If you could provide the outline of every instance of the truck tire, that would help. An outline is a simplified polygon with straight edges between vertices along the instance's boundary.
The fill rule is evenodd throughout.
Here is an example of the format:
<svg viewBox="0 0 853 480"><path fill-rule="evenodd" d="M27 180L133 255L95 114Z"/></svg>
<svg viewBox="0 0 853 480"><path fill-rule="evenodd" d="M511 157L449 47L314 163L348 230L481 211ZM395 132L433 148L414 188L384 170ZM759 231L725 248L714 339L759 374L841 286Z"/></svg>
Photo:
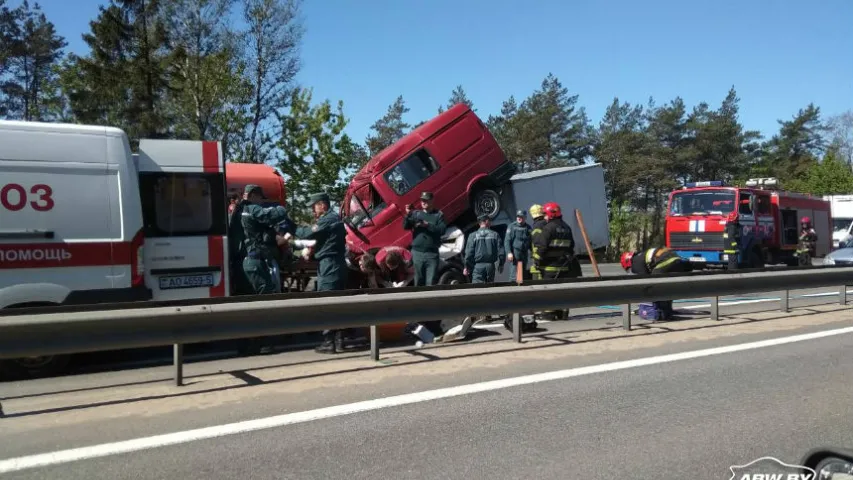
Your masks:
<svg viewBox="0 0 853 480"><path fill-rule="evenodd" d="M488 188L481 188L476 191L472 197L472 210L474 211L475 217L485 214L491 219L493 219L498 216L501 210L501 201L500 196L495 190Z"/></svg>
<svg viewBox="0 0 853 480"><path fill-rule="evenodd" d="M48 356L32 357L17 359L3 360L0 364L0 377L7 378L13 380L21 380L48 377L63 373L70 362L70 355L57 355L53 356Z"/></svg>
<svg viewBox="0 0 853 480"><path fill-rule="evenodd" d="M764 261L760 254L754 250L749 253L748 259L747 268L758 269L764 268Z"/></svg>
<svg viewBox="0 0 853 480"><path fill-rule="evenodd" d="M462 272L454 268L450 268L441 273L439 277L438 284L441 285L454 285L459 284L466 283L465 277L463 276Z"/></svg>

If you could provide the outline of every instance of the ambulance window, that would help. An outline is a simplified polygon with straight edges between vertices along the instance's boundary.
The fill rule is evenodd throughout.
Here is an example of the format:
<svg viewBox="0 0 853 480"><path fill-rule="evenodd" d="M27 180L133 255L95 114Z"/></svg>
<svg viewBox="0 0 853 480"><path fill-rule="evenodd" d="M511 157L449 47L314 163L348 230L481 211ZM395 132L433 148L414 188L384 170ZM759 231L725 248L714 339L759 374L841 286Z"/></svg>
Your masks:
<svg viewBox="0 0 853 480"><path fill-rule="evenodd" d="M410 191L419 184L438 170L438 164L434 158L425 150L421 149L396 165L392 170L385 174L386 181L396 194L403 195Z"/></svg>
<svg viewBox="0 0 853 480"><path fill-rule="evenodd" d="M161 173L140 173L140 187L146 235L150 237L165 236L190 236L225 235L227 210L224 182L221 174L188 173Z"/></svg>

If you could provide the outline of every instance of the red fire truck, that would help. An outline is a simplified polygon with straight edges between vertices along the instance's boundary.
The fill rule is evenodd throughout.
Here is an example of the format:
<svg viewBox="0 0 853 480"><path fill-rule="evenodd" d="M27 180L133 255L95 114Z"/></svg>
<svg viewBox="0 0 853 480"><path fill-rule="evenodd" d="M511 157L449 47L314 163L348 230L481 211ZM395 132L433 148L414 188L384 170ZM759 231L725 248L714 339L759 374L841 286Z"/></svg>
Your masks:
<svg viewBox="0 0 853 480"><path fill-rule="evenodd" d="M797 264L795 254L800 234L800 218L809 217L818 236L816 255L823 256L830 252L832 241L831 203L815 196L779 190L776 178L749 179L745 187L729 187L718 181L688 183L681 189L670 194L666 219L665 237L667 246L700 268L727 267L730 255L724 251L731 241L724 237L725 233L737 231L737 263L740 268L761 268L766 264Z"/></svg>

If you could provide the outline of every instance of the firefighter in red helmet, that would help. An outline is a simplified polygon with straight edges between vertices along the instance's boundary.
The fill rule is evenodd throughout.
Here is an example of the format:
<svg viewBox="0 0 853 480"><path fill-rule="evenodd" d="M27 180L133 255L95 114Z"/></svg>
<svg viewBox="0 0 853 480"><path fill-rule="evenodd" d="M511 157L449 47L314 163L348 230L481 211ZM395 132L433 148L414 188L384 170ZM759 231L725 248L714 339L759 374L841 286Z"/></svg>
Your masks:
<svg viewBox="0 0 853 480"><path fill-rule="evenodd" d="M818 239L817 235L808 216L804 216L801 220L801 231L798 248L796 252L799 266L811 266L811 258L815 256L816 252L816 243Z"/></svg>
<svg viewBox="0 0 853 480"><path fill-rule="evenodd" d="M652 248L642 252L625 252L621 255L620 264L625 271L640 275L664 275L670 273L688 272L692 270L692 265L683 259L676 253L668 248ZM654 301L654 306L662 315L663 320L671 319L673 315L672 301Z"/></svg>
<svg viewBox="0 0 853 480"><path fill-rule="evenodd" d="M570 226L563 221L561 209L557 203L551 202L542 205L546 220L545 224L541 229L541 234L534 237L532 242L533 262L537 270L541 272L543 279L569 278L581 276L580 265L574 254L574 248L575 244Z"/></svg>

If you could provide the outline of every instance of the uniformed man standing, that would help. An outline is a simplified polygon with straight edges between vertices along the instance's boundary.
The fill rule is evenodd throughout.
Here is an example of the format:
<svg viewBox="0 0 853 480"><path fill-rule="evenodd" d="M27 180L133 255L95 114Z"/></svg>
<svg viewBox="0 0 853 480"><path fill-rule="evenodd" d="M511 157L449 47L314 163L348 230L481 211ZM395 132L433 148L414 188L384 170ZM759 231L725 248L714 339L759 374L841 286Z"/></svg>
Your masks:
<svg viewBox="0 0 853 480"><path fill-rule="evenodd" d="M516 217L516 222L509 226L505 235L504 248L507 254L507 261L511 263L514 267L521 262L524 277L527 277L528 256L531 245L531 227L526 221L526 213L522 210L518 210ZM516 267L509 271L510 280L515 280Z"/></svg>
<svg viewBox="0 0 853 480"><path fill-rule="evenodd" d="M542 235L542 229L547 222L541 205L535 204L528 209L533 220L530 236L531 246L536 242L538 237ZM534 280L541 280L542 276L541 272L537 267L535 260L530 266L530 274Z"/></svg>
<svg viewBox="0 0 853 480"><path fill-rule="evenodd" d="M412 247L412 257L415 270L414 286L429 286L435 284L439 265L439 249L441 245L441 238L447 228L442 212L433 208L433 194L429 192L423 192L420 197L421 205L421 210L413 210L410 206L406 205L406 214L403 220L403 229L413 230Z"/></svg>
<svg viewBox="0 0 853 480"><path fill-rule="evenodd" d="M472 283L494 283L496 266L502 272L505 261L505 252L498 233L490 228L491 221L487 215L481 215L478 219L480 228L470 236L466 245L464 259L465 264L464 275L471 275Z"/></svg>
<svg viewBox="0 0 853 480"><path fill-rule="evenodd" d="M300 227L296 232L296 236L301 239L312 240L316 242L312 248L313 254L318 262L318 272L316 282L317 291L345 290L348 270L346 263L346 229L339 215L330 209L330 197L325 193L318 193L310 196L307 206L313 209L316 222L312 227ZM342 352L344 348L343 331L328 330L323 332L324 339L322 344L315 349L321 353L335 353Z"/></svg>
<svg viewBox="0 0 853 480"><path fill-rule="evenodd" d="M254 294L275 293L277 289L271 274L273 267L272 262L277 261L276 226L289 219L284 208L278 205L269 207L264 207L260 205L264 198L262 188L257 185L246 185L245 190L245 200L242 204L241 219L243 230L243 250L245 254L242 265L246 280Z"/></svg>

